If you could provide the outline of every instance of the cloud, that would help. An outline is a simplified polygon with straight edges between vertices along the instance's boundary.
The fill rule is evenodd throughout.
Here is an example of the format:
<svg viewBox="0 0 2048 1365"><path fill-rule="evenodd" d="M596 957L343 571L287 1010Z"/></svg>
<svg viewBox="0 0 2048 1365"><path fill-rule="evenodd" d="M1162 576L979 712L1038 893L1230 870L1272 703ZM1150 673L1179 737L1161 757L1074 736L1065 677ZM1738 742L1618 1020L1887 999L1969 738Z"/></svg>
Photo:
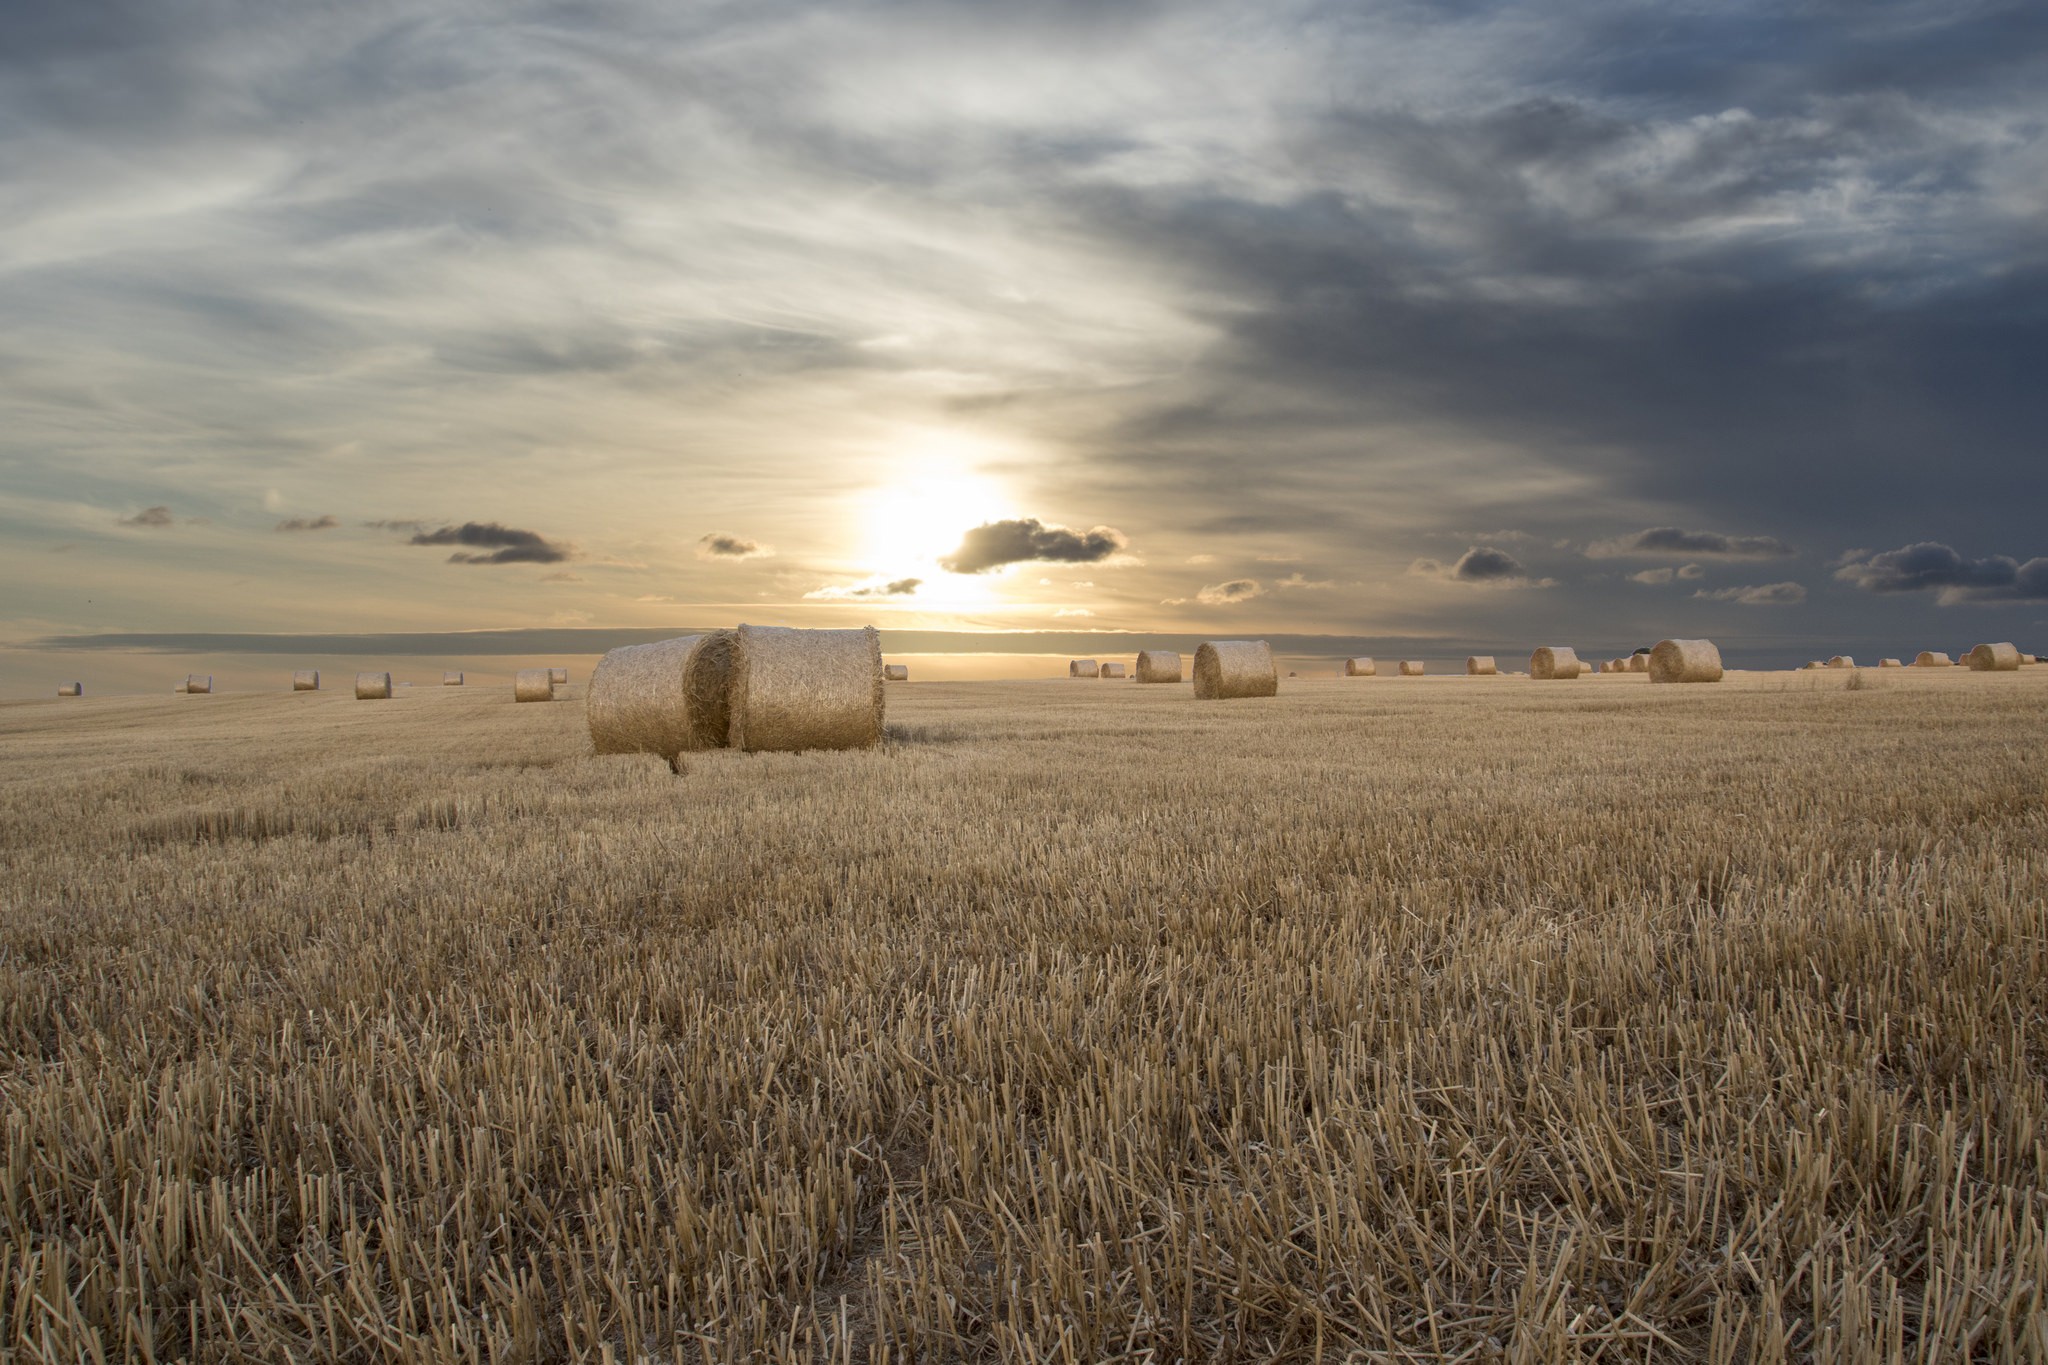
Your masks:
<svg viewBox="0 0 2048 1365"><path fill-rule="evenodd" d="M774 549L747 538L720 532L704 534L697 543L696 555L701 559L743 559L771 557Z"/></svg>
<svg viewBox="0 0 2048 1365"><path fill-rule="evenodd" d="M495 565L525 563L557 563L570 559L573 553L570 547L553 543L537 532L490 523L467 522L459 526L444 526L432 531L421 530L413 535L408 543L415 546L463 546L487 552L480 553L462 549L450 555L448 562L475 565Z"/></svg>
<svg viewBox="0 0 2048 1365"><path fill-rule="evenodd" d="M369 529L380 529L407 532L420 532L425 530L426 523L419 519L375 519L362 522L362 526Z"/></svg>
<svg viewBox="0 0 2048 1365"><path fill-rule="evenodd" d="M1670 567L1663 567L1643 570L1628 575L1628 580L1635 583L1647 585L1663 585L1672 582L1676 571Z"/></svg>
<svg viewBox="0 0 2048 1365"><path fill-rule="evenodd" d="M1191 566L1204 566L1217 562L1217 556L1211 553L1197 553L1187 557L1184 562Z"/></svg>
<svg viewBox="0 0 2048 1365"><path fill-rule="evenodd" d="M118 519L117 524L128 527L152 529L163 529L175 526L175 518L168 507L160 505L147 508L129 517Z"/></svg>
<svg viewBox="0 0 2048 1365"><path fill-rule="evenodd" d="M1408 570L1412 574L1473 586L1507 588L1556 586L1554 578L1531 579L1523 565L1508 553L1492 546L1475 546L1469 548L1457 561L1447 566L1437 560L1425 558L1414 561Z"/></svg>
<svg viewBox="0 0 2048 1365"><path fill-rule="evenodd" d="M1693 595L1695 599L1755 606L1782 606L1799 604L1807 599L1807 589L1799 583L1787 581L1769 584L1749 586L1734 586L1709 590L1698 590Z"/></svg>
<svg viewBox="0 0 2048 1365"><path fill-rule="evenodd" d="M333 515L322 515L314 519L294 518L280 521L272 528L277 532L296 532L315 531L338 528L340 523Z"/></svg>
<svg viewBox="0 0 2048 1365"><path fill-rule="evenodd" d="M1085 608L1058 608L1053 614L1054 618L1088 618L1093 616L1094 612Z"/></svg>
<svg viewBox="0 0 2048 1365"><path fill-rule="evenodd" d="M1322 590L1336 587L1335 580L1310 580L1303 572L1298 571L1272 584L1273 589L1278 590L1300 589L1305 590Z"/></svg>
<svg viewBox="0 0 2048 1365"><path fill-rule="evenodd" d="M958 548L938 563L949 572L965 574L982 573L1014 563L1041 561L1072 563L1102 562L1127 545L1123 533L1109 526L1096 526L1085 532L1045 524L1034 517L985 523L967 532Z"/></svg>
<svg viewBox="0 0 2048 1365"><path fill-rule="evenodd" d="M1793 547L1774 537L1761 535L1729 535L1717 532L1689 531L1674 527L1655 527L1614 539L1594 542L1585 550L1589 557L1600 558L1661 556L1679 558L1710 557L1737 560L1752 560L1789 557L1797 553Z"/></svg>
<svg viewBox="0 0 2048 1365"><path fill-rule="evenodd" d="M538 581L544 583L581 583L585 581L581 576L569 571L564 570L549 573L541 576Z"/></svg>
<svg viewBox="0 0 2048 1365"><path fill-rule="evenodd" d="M1921 542L1885 552L1852 551L1836 562L1835 578L1873 593L1888 594L1934 591L1941 606L1974 601L2048 601L2048 557L2037 557L2024 562L2000 554L1970 560L1944 542Z"/></svg>
<svg viewBox="0 0 2048 1365"><path fill-rule="evenodd" d="M1705 571L1699 564L1689 563L1677 568L1677 578L1685 580L1696 580L1704 577Z"/></svg>
<svg viewBox="0 0 2048 1365"><path fill-rule="evenodd" d="M913 596L924 581L914 576L885 582L877 581L847 586L826 586L804 594L805 600L854 600Z"/></svg>
<svg viewBox="0 0 2048 1365"><path fill-rule="evenodd" d="M1257 579L1235 579L1200 588L1195 595L1195 601L1204 605L1224 605L1244 602L1263 595L1266 589Z"/></svg>

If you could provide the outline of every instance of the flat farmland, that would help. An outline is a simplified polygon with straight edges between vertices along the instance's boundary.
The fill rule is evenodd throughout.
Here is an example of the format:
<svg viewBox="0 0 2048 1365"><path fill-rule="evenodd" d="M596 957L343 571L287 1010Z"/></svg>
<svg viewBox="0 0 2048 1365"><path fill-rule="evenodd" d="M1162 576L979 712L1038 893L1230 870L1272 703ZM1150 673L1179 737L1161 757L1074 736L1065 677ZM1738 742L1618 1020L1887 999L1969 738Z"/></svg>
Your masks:
<svg viewBox="0 0 2048 1365"><path fill-rule="evenodd" d="M1087 681L891 685L887 744L853 753L592 757L579 686L555 704L513 705L508 688L107 698L0 704L0 1353L49 1360L1521 1360L2043 1359L2048 1333L2048 666L1998 676L1912 670L1734 675L1721 685L1653 687L1643 677L1283 679L1278 698L1196 704L1187 687Z"/></svg>

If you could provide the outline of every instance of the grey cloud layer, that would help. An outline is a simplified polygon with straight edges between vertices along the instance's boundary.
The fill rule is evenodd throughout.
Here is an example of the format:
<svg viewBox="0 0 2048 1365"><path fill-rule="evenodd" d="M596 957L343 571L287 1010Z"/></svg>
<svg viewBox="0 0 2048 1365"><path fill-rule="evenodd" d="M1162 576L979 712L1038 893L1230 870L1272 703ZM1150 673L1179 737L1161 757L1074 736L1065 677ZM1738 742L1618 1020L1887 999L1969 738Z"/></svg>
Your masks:
<svg viewBox="0 0 2048 1365"><path fill-rule="evenodd" d="M1657 527L1614 539L1597 542L1587 548L1593 557L1646 557L1756 559L1789 557L1797 553L1792 547L1771 536L1731 535L1714 532L1687 531L1676 527Z"/></svg>
<svg viewBox="0 0 2048 1365"><path fill-rule="evenodd" d="M1090 563L1103 561L1124 547L1127 540L1113 527L1098 526L1084 532L1044 524L1034 517L985 523L966 532L959 547L939 562L947 571L965 574L982 573L1011 564L1033 562Z"/></svg>

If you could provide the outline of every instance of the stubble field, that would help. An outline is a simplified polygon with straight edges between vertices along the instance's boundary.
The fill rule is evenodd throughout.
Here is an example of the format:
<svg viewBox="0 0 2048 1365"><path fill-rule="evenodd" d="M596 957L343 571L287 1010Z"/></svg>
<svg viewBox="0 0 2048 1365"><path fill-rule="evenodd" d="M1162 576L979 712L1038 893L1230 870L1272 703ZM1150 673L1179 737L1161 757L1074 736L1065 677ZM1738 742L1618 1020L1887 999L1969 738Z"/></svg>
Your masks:
<svg viewBox="0 0 2048 1365"><path fill-rule="evenodd" d="M1085 682L892 686L889 743L872 753L592 758L579 699L515 707L507 690L418 688L388 703L286 693L0 704L0 1351L29 1359L654 1360L2043 1359L2048 1343L2048 667L2012 674L1738 675L1715 687L1650 687L1643 678L1286 680L1277 699L1196 705L1185 688Z"/></svg>

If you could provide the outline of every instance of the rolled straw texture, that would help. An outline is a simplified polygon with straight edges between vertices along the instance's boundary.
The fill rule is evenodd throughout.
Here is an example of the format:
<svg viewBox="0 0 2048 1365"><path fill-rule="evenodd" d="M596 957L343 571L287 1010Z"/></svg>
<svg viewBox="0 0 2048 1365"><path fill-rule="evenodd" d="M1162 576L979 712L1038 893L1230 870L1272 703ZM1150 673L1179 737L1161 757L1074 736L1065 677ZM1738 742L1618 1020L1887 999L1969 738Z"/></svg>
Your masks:
<svg viewBox="0 0 2048 1365"><path fill-rule="evenodd" d="M1466 663L1466 673L1470 676L1486 676L1497 675L1498 670L1495 658L1491 656L1468 656Z"/></svg>
<svg viewBox="0 0 2048 1365"><path fill-rule="evenodd" d="M611 650L604 655L591 676L586 704L587 721L595 753L604 754L645 752L671 759L683 752L722 747L727 744L733 632L717 631Z"/></svg>
<svg viewBox="0 0 2048 1365"><path fill-rule="evenodd" d="M184 689L187 693L210 694L213 690L213 675L188 675L185 681Z"/></svg>
<svg viewBox="0 0 2048 1365"><path fill-rule="evenodd" d="M549 680L552 685L566 685L569 681L568 670L564 667L552 667L547 670L549 675Z"/></svg>
<svg viewBox="0 0 2048 1365"><path fill-rule="evenodd" d="M465 677L462 671L444 671L443 680L443 686L465 686Z"/></svg>
<svg viewBox="0 0 2048 1365"><path fill-rule="evenodd" d="M1399 663L1399 675L1405 677L1415 677L1424 676L1426 672L1426 662L1422 660L1406 660Z"/></svg>
<svg viewBox="0 0 2048 1365"><path fill-rule="evenodd" d="M1178 652L1161 650L1148 650L1137 653L1135 680L1140 683L1179 683L1182 679L1182 661Z"/></svg>
<svg viewBox="0 0 2048 1365"><path fill-rule="evenodd" d="M60 683L57 692L58 697L83 697L82 683L77 681Z"/></svg>
<svg viewBox="0 0 2048 1365"><path fill-rule="evenodd" d="M885 701L878 631L873 628L819 630L743 625L736 630L729 697L731 746L751 752L858 748L876 745L882 737Z"/></svg>
<svg viewBox="0 0 2048 1365"><path fill-rule="evenodd" d="M1831 656L1826 665L1828 668L1839 669L1854 669L1856 665L1853 656L1838 655Z"/></svg>
<svg viewBox="0 0 2048 1365"><path fill-rule="evenodd" d="M1639 652L1627 657L1626 662L1626 671L1637 673L1648 673L1650 669L1650 652Z"/></svg>
<svg viewBox="0 0 2048 1365"><path fill-rule="evenodd" d="M1278 676L1268 641L1204 641L1195 652L1193 667L1194 694L1197 699L1226 699L1276 696Z"/></svg>
<svg viewBox="0 0 2048 1365"><path fill-rule="evenodd" d="M897 664L885 665L883 672L885 681L908 681L908 675L907 665Z"/></svg>
<svg viewBox="0 0 2048 1365"><path fill-rule="evenodd" d="M1529 671L1530 677L1535 680L1548 680L1578 678L1585 668L1571 647L1540 647L1532 653Z"/></svg>
<svg viewBox="0 0 2048 1365"><path fill-rule="evenodd" d="M1348 677L1376 677L1376 663L1372 657L1355 657L1347 660L1344 669L1344 675Z"/></svg>
<svg viewBox="0 0 2048 1365"><path fill-rule="evenodd" d="M1996 643L1982 643L1973 648L1968 655L1968 663L1971 671L2016 671L2020 666L2020 653L2011 642Z"/></svg>
<svg viewBox="0 0 2048 1365"><path fill-rule="evenodd" d="M1880 659L1879 668L1898 668L1903 666L1902 662L1899 658L1888 657Z"/></svg>
<svg viewBox="0 0 2048 1365"><path fill-rule="evenodd" d="M1119 661L1106 661L1100 665L1100 677L1108 679L1124 679L1127 675L1126 665Z"/></svg>
<svg viewBox="0 0 2048 1365"><path fill-rule="evenodd" d="M1724 670L1718 649L1711 641L1703 639L1671 639L1662 641L1647 656L1634 656L1647 659L1647 669L1651 683L1705 683L1721 681Z"/></svg>
<svg viewBox="0 0 2048 1365"><path fill-rule="evenodd" d="M389 699L392 694L392 679L389 673L358 672L355 679L355 697L360 700L369 699Z"/></svg>
<svg viewBox="0 0 2048 1365"><path fill-rule="evenodd" d="M1100 668L1098 661L1091 659L1077 659L1070 660L1069 671L1070 678L1099 678Z"/></svg>
<svg viewBox="0 0 2048 1365"><path fill-rule="evenodd" d="M293 674L293 691L305 691L320 690L320 675L318 670L296 670Z"/></svg>
<svg viewBox="0 0 2048 1365"><path fill-rule="evenodd" d="M514 681L515 702L546 702L555 699L549 668L516 670Z"/></svg>

